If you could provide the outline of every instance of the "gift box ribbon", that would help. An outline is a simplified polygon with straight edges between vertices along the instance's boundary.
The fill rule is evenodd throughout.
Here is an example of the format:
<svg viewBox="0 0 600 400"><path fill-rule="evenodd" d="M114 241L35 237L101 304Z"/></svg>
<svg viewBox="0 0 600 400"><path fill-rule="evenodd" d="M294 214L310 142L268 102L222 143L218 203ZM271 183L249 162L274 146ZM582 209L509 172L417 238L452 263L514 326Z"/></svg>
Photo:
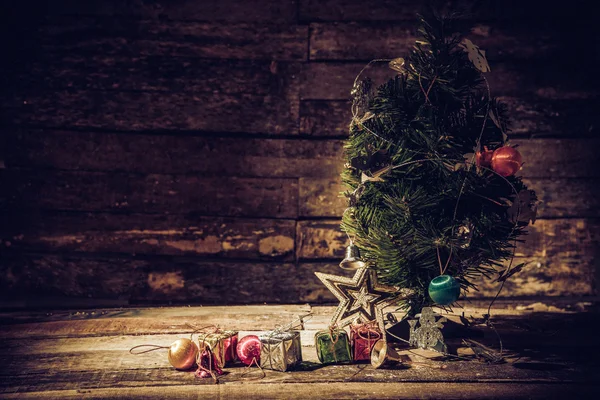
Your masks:
<svg viewBox="0 0 600 400"><path fill-rule="evenodd" d="M329 334L330 340L331 354L332 352L334 358L334 362L337 363L338 362L337 353L335 350L336 345L339 339L340 335L339 329L337 329L337 326L333 325L329 327ZM335 337L334 339L334 335L335 333Z"/></svg>

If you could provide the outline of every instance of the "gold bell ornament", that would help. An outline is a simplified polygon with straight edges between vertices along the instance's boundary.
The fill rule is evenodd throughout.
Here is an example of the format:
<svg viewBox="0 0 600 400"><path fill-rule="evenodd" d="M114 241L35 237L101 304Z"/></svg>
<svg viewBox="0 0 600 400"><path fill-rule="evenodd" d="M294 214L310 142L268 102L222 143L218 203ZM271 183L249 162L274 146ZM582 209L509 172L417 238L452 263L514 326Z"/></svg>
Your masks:
<svg viewBox="0 0 600 400"><path fill-rule="evenodd" d="M345 258L341 261L339 265L342 269L349 270L357 270L366 266L365 262L361 259L359 250L357 246L356 247L351 241L346 249Z"/></svg>
<svg viewBox="0 0 600 400"><path fill-rule="evenodd" d="M385 366L392 366L396 364L400 364L410 362L410 358L407 356L398 354L396 350L390 347L386 342L382 340L378 340L373 347L371 351L371 365L376 369L381 368Z"/></svg>

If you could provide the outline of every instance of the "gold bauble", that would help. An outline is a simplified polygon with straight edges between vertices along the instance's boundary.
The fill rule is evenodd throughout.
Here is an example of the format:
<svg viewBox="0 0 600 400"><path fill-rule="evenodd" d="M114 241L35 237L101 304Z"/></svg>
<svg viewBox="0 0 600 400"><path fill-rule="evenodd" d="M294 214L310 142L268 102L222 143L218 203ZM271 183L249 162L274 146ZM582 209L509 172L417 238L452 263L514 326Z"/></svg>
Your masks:
<svg viewBox="0 0 600 400"><path fill-rule="evenodd" d="M198 352L199 351L197 345L189 339L185 338L177 340L170 346L168 356L169 361L172 366L179 370L188 370L195 364Z"/></svg>

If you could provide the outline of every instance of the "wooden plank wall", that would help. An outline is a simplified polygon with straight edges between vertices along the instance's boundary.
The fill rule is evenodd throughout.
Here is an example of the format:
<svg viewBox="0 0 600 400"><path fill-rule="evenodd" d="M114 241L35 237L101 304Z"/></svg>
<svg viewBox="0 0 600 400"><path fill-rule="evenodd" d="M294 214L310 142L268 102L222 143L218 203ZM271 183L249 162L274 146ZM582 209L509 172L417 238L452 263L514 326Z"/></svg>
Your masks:
<svg viewBox="0 0 600 400"><path fill-rule="evenodd" d="M83 299L121 303L201 303L322 302L334 300L314 276L315 271L342 273L337 266L346 242L337 225L344 206L338 176L342 166L342 144L349 120L349 93L354 77L369 59L403 56L415 38L415 14L422 5L419 1L331 0L268 1L58 0L44 6L31 1L4 1L2 30L1 119L2 142L0 179L2 215L0 251L2 300L42 306L47 298ZM514 119L512 138L518 144L526 162L522 173L541 198L540 218L516 253L519 260L533 261L504 291L503 296L596 296L600 232L600 171L598 167L598 47L592 31L590 5L580 1L556 4L539 1L481 1L471 39L487 51L493 72L488 75L492 91L506 102ZM392 72L384 67L369 70L374 79L385 79ZM498 286L484 283L477 296L492 296Z"/></svg>

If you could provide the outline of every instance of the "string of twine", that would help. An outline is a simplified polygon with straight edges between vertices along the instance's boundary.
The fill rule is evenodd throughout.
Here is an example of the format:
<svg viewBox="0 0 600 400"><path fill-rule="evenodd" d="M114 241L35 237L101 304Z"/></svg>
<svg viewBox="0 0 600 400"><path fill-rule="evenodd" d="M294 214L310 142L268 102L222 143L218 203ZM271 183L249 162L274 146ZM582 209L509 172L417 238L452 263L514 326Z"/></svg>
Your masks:
<svg viewBox="0 0 600 400"><path fill-rule="evenodd" d="M358 80L364 71L368 68L374 63L381 62L389 62L393 59L373 59L368 63L364 66L355 78L353 85L356 88ZM354 102L353 103L351 109L352 115L352 119L351 123L356 124L362 124L363 121L358 117L358 111ZM367 127L363 125L363 128L376 137L390 144L393 144L392 141L381 136Z"/></svg>
<svg viewBox="0 0 600 400"><path fill-rule="evenodd" d="M287 324L282 326L276 325L275 329L271 331L268 337L270 338L274 335L280 333L287 332L294 329L299 323L300 330L304 330L304 322L312 318L313 314L312 312L308 312L308 313L303 315L299 315L298 318Z"/></svg>
<svg viewBox="0 0 600 400"><path fill-rule="evenodd" d="M430 84L426 92L424 88L422 85L421 79L421 75L419 72L418 77L418 81L420 88L424 95L427 104L431 104L431 103L428 96L438 76L436 75L435 75Z"/></svg>
<svg viewBox="0 0 600 400"><path fill-rule="evenodd" d="M330 350L333 354L335 364L336 363L338 362L337 352L336 354L335 348L340 336L340 332L338 330L337 324L333 324L328 327L329 332L330 344ZM336 334L335 339L333 338L335 332Z"/></svg>
<svg viewBox="0 0 600 400"><path fill-rule="evenodd" d="M129 353L134 355L147 353L153 351L161 349L168 349L171 347L169 346L162 346L151 344L140 344L142 345L137 345L129 349ZM136 352L133 351L136 349L141 348L143 347L150 347L150 349L142 351Z"/></svg>
<svg viewBox="0 0 600 400"><path fill-rule="evenodd" d="M449 256L446 262L444 267L442 267L442 263L440 253L439 246L436 245L437 257L440 269L440 275L444 275L445 272L448 267L452 256L453 248L452 246L450 249L450 251Z"/></svg>
<svg viewBox="0 0 600 400"><path fill-rule="evenodd" d="M262 379L266 377L266 373L259 363L257 358L253 356L251 363L246 366L240 376L241 380L258 380ZM257 366L262 374L260 377L244 378L245 375L251 373L251 368L253 364Z"/></svg>

